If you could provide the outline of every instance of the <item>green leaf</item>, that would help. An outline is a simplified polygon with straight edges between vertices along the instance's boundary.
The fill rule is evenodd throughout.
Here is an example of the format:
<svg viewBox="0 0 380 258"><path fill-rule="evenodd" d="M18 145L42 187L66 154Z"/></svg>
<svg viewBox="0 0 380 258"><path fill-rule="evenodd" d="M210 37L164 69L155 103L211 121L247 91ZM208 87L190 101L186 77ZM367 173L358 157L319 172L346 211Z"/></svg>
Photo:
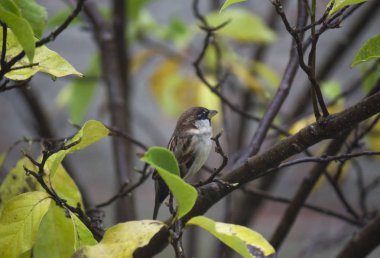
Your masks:
<svg viewBox="0 0 380 258"><path fill-rule="evenodd" d="M4 0L0 1L0 7L3 7L5 10L14 14L17 16L21 16L21 11L19 7L17 6L13 0Z"/></svg>
<svg viewBox="0 0 380 258"><path fill-rule="evenodd" d="M150 241L151 239L162 231L168 231L167 225L162 222L153 220L142 220L140 221L132 221L118 224L108 229L100 243L90 247L85 247L72 256L76 258L81 257L101 258L108 257L117 257L132 258L135 251L140 247L146 246Z"/></svg>
<svg viewBox="0 0 380 258"><path fill-rule="evenodd" d="M20 9L23 17L28 21L32 28L36 37L39 38L41 37L44 30L47 18L47 13L44 7L40 5L34 0L14 0L14 1Z"/></svg>
<svg viewBox="0 0 380 258"><path fill-rule="evenodd" d="M90 246L94 245L98 243L93 236L91 232L75 214L71 212L69 212L70 217L72 221L72 223L74 227L74 236L75 240L74 244L75 250L80 250L78 249L84 246Z"/></svg>
<svg viewBox="0 0 380 258"><path fill-rule="evenodd" d="M70 120L74 123L77 124L81 123L87 113L96 91L99 80L98 79L100 72L100 61L98 56L94 56L90 62L90 66L85 73L85 78L78 78L74 80L74 82L64 87L58 95L57 100L59 106L67 105L69 109Z"/></svg>
<svg viewBox="0 0 380 258"><path fill-rule="evenodd" d="M7 24L7 25L12 31L20 46L18 50L17 54L22 50L24 50L29 61L26 64L32 63L34 58L35 50L35 40L32 27L30 25L27 20L7 10L0 4L0 14L1 20ZM2 28L1 30L1 43L2 41ZM9 43L7 41L7 49ZM12 37L8 37L8 40ZM2 42L1 45L2 47ZM7 51L8 53L8 48Z"/></svg>
<svg viewBox="0 0 380 258"><path fill-rule="evenodd" d="M333 100L336 97L341 94L342 90L341 86L339 82L335 80L328 80L330 81L325 81L321 83L321 86L324 97L325 95L329 100Z"/></svg>
<svg viewBox="0 0 380 258"><path fill-rule="evenodd" d="M330 15L331 15L337 12L350 5L357 4L368 1L366 0L330 0L330 1L327 5L326 9L335 1L334 5L329 14Z"/></svg>
<svg viewBox="0 0 380 258"><path fill-rule="evenodd" d="M49 186L50 184L55 191L62 199L66 200L68 204L76 208L79 203L83 209L84 207L81 194L77 186L74 181L69 175L62 165L60 164L53 175L47 174L44 179L46 180Z"/></svg>
<svg viewBox="0 0 380 258"><path fill-rule="evenodd" d="M30 168L33 166L30 161L26 158L21 158L17 163L15 167L11 169L7 175L4 180L0 185L0 214L3 209L5 203L17 195L23 193L37 190L38 186L36 180L31 176L26 175L23 167L24 165Z"/></svg>
<svg viewBox="0 0 380 258"><path fill-rule="evenodd" d="M51 174L53 176L59 165L67 154L72 153L75 151L83 149L92 144L100 140L109 135L110 131L100 122L95 120L88 120L79 131L66 145L66 146L77 141L80 142L65 150L62 150L56 153L49 157L49 158L46 162L46 167Z"/></svg>
<svg viewBox="0 0 380 258"><path fill-rule="evenodd" d="M151 147L144 155L142 158L143 161L149 164L155 168L159 168L165 170L169 173L179 176L180 176L180 172L178 164L176 159L172 152L167 149L168 148L160 147Z"/></svg>
<svg viewBox="0 0 380 258"><path fill-rule="evenodd" d="M237 225L224 223L216 222L206 217L202 216L198 216L193 218L186 223L186 226L191 225L195 225L200 227L204 229L210 233L241 255L246 258L272 258L276 257L274 248L258 233L249 229L249 228Z"/></svg>
<svg viewBox="0 0 380 258"><path fill-rule="evenodd" d="M174 196L178 204L177 216L180 218L187 214L191 210L194 205L197 198L197 193L196 189L192 186L186 183L183 179L179 177L180 172L179 171L178 164L172 152L162 147L151 147L144 155L141 160L147 163L157 170L159 174L168 186L171 192Z"/></svg>
<svg viewBox="0 0 380 258"><path fill-rule="evenodd" d="M95 239L92 236L91 231L88 236L89 231L77 217L69 211L69 218L64 209L56 205L51 205L41 224L38 234L36 243L33 249L35 257L64 258L73 256L71 255L80 248L86 245L93 245L97 243Z"/></svg>
<svg viewBox="0 0 380 258"><path fill-rule="evenodd" d="M30 192L24 194L18 195L7 202L0 218L0 257L17 257L31 249L35 243L37 234L41 221L48 210L51 200L46 192Z"/></svg>
<svg viewBox="0 0 380 258"><path fill-rule="evenodd" d="M11 80L25 80L29 78L38 72L44 72L56 77L61 77L73 74L74 75L83 76L75 68L62 57L57 53L49 49L45 46L42 46L36 49L34 58L33 63L38 65L31 66L33 67L14 70L4 75ZM6 60L9 60L21 52L22 48L16 39L14 33L8 29L7 42L7 47ZM30 64L28 60L24 57L13 66L13 68L24 66ZM0 28L0 48L2 45L2 28Z"/></svg>
<svg viewBox="0 0 380 258"><path fill-rule="evenodd" d="M241 2L245 2L247 0L226 0L222 6L220 10L220 12L221 12L228 7L233 4Z"/></svg>
<svg viewBox="0 0 380 258"><path fill-rule="evenodd" d="M269 43L273 42L276 38L275 32L268 27L262 20L261 18L253 14L249 11L241 9L228 9L221 13L215 12L210 13L206 18L211 26L218 26L227 21L229 21L229 23L216 32L219 34L233 39L239 42L245 43L249 43L253 42L258 43Z"/></svg>
<svg viewBox="0 0 380 258"><path fill-rule="evenodd" d="M367 42L365 42L356 55L354 59L351 64L351 67L355 66L361 63L366 62L370 60L376 59L380 57L380 34L370 38Z"/></svg>
<svg viewBox="0 0 380 258"><path fill-rule="evenodd" d="M144 6L152 0L129 0L128 2L127 0L127 5L126 5L128 17L129 18L133 21L137 20L139 17L141 11Z"/></svg>

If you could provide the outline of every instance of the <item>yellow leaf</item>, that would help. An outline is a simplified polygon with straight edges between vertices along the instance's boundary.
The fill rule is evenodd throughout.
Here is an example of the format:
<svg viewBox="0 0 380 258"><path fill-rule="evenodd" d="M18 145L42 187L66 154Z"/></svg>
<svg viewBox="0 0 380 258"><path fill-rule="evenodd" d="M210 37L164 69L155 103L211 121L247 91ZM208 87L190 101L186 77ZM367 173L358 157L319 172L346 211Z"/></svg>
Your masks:
<svg viewBox="0 0 380 258"><path fill-rule="evenodd" d="M41 221L47 212L51 202L51 200L46 192L29 192L16 196L7 202L1 215L0 222L0 257L7 258L17 257L31 249L35 243L37 234Z"/></svg>
<svg viewBox="0 0 380 258"><path fill-rule="evenodd" d="M267 240L258 233L246 227L238 225L216 222L206 217L202 216L198 216L191 219L186 225L195 225L200 227L204 229L210 233L241 255L246 258L257 258L274 257L275 251L273 247L269 244Z"/></svg>
<svg viewBox="0 0 380 258"><path fill-rule="evenodd" d="M100 243L93 246L87 246L75 253L73 257L109 258L132 258L135 251L140 247L146 246L154 236L162 230L168 230L166 225L162 222L153 220L143 220L139 221L132 221L118 224L108 229Z"/></svg>
<svg viewBox="0 0 380 258"><path fill-rule="evenodd" d="M33 63L38 64L29 68L25 68L14 70L5 74L8 79L15 80L25 80L29 78L38 72L44 72L49 74L55 77L61 77L69 75L75 75L82 76L82 74L75 69L72 65L61 56L57 53L49 49L45 46L42 46L35 49ZM6 60L9 60L21 52L22 48L16 39L12 31L8 30L7 37L7 45ZM27 57L24 57L13 66L13 68L31 65Z"/></svg>
<svg viewBox="0 0 380 258"><path fill-rule="evenodd" d="M21 158L17 163L15 167L11 169L7 175L4 180L0 185L0 214L5 203L12 198L21 193L37 190L38 188L38 184L36 180L31 176L25 175L24 166L32 169L33 165L27 158Z"/></svg>

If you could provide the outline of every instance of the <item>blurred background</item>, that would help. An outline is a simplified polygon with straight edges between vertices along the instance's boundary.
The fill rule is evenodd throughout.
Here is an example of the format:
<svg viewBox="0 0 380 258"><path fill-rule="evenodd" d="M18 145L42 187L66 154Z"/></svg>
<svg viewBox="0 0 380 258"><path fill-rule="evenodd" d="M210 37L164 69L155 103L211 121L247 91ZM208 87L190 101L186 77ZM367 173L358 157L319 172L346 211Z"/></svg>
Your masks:
<svg viewBox="0 0 380 258"><path fill-rule="evenodd" d="M217 98L204 87L195 76L192 63L199 54L204 36L192 11L192 1L144 1L137 19L131 21L128 31L128 48L130 64L130 90L129 98L132 116L132 136L149 146L166 146L179 114L190 106L201 105L222 110ZM70 76L53 80L49 75L38 73L32 80L27 90L11 90L0 94L0 152L4 152L19 139L39 137L39 130L48 130L56 137L67 137L77 131L73 124L80 124L89 119L95 119L110 125L106 91L100 79L98 50L89 27L78 20L53 42L48 44L49 48L59 53L86 77L80 79ZM228 34L222 43L223 53L232 72L224 86L224 94L244 109L242 96L248 95L248 112L261 116L274 93L288 61L291 38L278 18L276 24L256 38L243 39ZM369 37L379 33L380 23L380 8L370 0L367 4L374 11L369 14L368 7L364 6L342 23L342 28L330 30L321 36L318 46L318 62L328 60L331 50L339 46L345 54L326 70L323 81L331 85L330 89L343 89L360 76L360 69L350 69L349 65L360 47ZM304 209L301 213L282 247L278 257L333 257L351 237L357 228L339 220ZM114 173L111 139L106 139L67 158L71 172L86 195L90 207L106 200L119 191ZM233 137L239 133L237 115L226 110L216 122L216 133L223 127L226 132L222 143L227 153L233 153L251 138L257 124L250 122L237 144ZM249 226L269 238L280 220L286 205L275 202L267 201L250 221ZM301 165L282 171L271 192L276 195L290 198L308 171L309 165ZM149 179L135 191L137 213L138 219L150 219L153 211L154 189L153 182ZM269 1L250 0L236 5L230 10L245 11L253 15L267 26L275 14ZM344 212L330 186L321 182L319 187L306 202ZM48 31L57 26L69 9L66 1L37 0L37 2L46 7L49 17ZM297 75L291 92L281 111L281 115L286 118L294 108L296 96L308 85L306 75L300 70ZM201 232L196 242L200 245L195 257L216 257L217 240L206 233ZM258 83L247 67L256 50L263 45L268 45L262 61L266 65ZM357 189L356 173L348 173L341 187L349 199L356 205ZM226 214L236 212L223 200L212 208L206 215L218 221L224 221ZM378 160L362 158L359 161L368 181L379 175ZM21 156L20 147L33 152L34 148L24 145L16 148L11 152L2 169L0 179L4 178L4 173L10 169ZM219 9L224 2L211 0L200 2L200 10L205 15ZM297 14L297 1L286 1L285 12L293 25ZM104 227L115 224L114 205L105 208ZM380 191L376 190L370 193L368 206L372 209L379 208L378 195ZM364 93L360 91L345 100L342 107L355 103ZM208 167L217 167L221 159L214 152L208 162ZM97 0L106 18L109 13L109 1ZM328 1L317 1L318 17L323 14ZM166 251L156 257L175 257L172 248L168 247ZM235 25L244 32L256 29L243 23ZM73 98L88 107L83 110L76 110ZM311 103L301 114L306 118L311 112ZM162 208L158 217L164 219L169 214ZM143 168L136 155L134 166L138 169ZM82 92L76 91L78 83L87 88ZM36 116L36 111L31 108L37 106L41 108L40 116ZM374 258L380 256L380 250L368 256ZM206 62L212 62L215 58L211 53ZM352 33L355 26L361 27L360 32ZM279 119L275 122L285 124L286 120ZM363 25L363 16L370 16ZM299 127L308 124L304 119Z"/></svg>

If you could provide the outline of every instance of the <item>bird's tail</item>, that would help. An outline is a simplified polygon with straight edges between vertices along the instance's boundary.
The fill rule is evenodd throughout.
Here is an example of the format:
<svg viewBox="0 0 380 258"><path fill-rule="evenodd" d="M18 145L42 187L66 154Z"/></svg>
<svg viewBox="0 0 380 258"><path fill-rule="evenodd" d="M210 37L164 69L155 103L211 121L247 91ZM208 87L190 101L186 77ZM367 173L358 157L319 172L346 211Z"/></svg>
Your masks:
<svg viewBox="0 0 380 258"><path fill-rule="evenodd" d="M153 220L156 220L157 218L158 212L160 207L162 203L166 198L169 194L169 189L168 187L161 177L157 177L159 178L155 179L155 192L156 190L154 209L153 216Z"/></svg>

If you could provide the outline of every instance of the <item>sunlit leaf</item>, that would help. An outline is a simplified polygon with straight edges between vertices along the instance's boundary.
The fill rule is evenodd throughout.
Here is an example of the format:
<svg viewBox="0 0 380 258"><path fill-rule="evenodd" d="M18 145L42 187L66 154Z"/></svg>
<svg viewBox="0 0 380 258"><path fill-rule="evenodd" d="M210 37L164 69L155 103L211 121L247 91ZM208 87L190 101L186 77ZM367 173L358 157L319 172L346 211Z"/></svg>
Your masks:
<svg viewBox="0 0 380 258"><path fill-rule="evenodd" d="M168 149L161 147L151 147L144 155L142 158L143 161L148 163L150 164L155 168L157 167L167 171L167 172L175 175L180 176L180 172L179 167L177 161L172 152L171 153Z"/></svg>
<svg viewBox="0 0 380 258"><path fill-rule="evenodd" d="M45 176L45 180L55 191L62 199L66 200L68 204L76 208L79 203L82 208L84 208L81 194L77 186L74 181L69 175L62 165L60 164L57 168L55 173L52 175L48 174Z"/></svg>
<svg viewBox="0 0 380 258"><path fill-rule="evenodd" d="M74 247L74 232L72 222L70 218L67 218L64 209L56 205L51 205L49 209L41 223L40 229L38 232L36 243L33 249L34 257L40 257L59 258L70 257L75 252Z"/></svg>
<svg viewBox="0 0 380 258"><path fill-rule="evenodd" d="M19 7L15 4L14 0L3 0L0 2L0 6L4 8L5 10L14 14L17 16L21 16L21 11Z"/></svg>
<svg viewBox="0 0 380 258"><path fill-rule="evenodd" d="M47 193L41 192L29 192L16 196L7 202L1 215L0 222L0 257L17 257L22 254L31 249L36 240L37 234L41 221L47 212L50 205L51 201Z"/></svg>
<svg viewBox="0 0 380 258"><path fill-rule="evenodd" d="M334 5L333 7L329 13L329 15L331 15L337 12L350 5L357 4L368 1L366 0L329 0L331 1L327 4L326 9L330 7L330 6L334 1Z"/></svg>
<svg viewBox="0 0 380 258"><path fill-rule="evenodd" d="M44 72L56 77L60 77L70 75L74 75L83 76L62 57L57 53L51 50L44 46L41 47L37 48L36 47L33 63L39 65L33 65L32 67L14 70L5 74L6 77L13 80L24 80L29 78L38 72ZM17 41L13 33L8 29L7 41L7 45L6 60L9 60L13 57L20 53L22 49L20 45ZM30 64L28 60L25 57L22 59L13 66L13 68L22 67ZM0 44L0 48L2 45L2 33L0 33ZM0 32L3 30L0 27Z"/></svg>
<svg viewBox="0 0 380 258"><path fill-rule="evenodd" d="M27 158L21 158L17 163L15 167L10 170L5 178L0 185L0 214L5 203L12 198L21 193L33 191L39 189L36 181L32 176L28 176L25 174L24 167L25 166L32 168L33 165L31 163Z"/></svg>
<svg viewBox="0 0 380 258"><path fill-rule="evenodd" d="M62 161L66 155L75 151L83 149L92 144L100 140L109 135L110 131L101 122L94 120L88 120L79 131L66 145L66 146L72 143L79 141L78 143L64 150L58 152L49 157L49 158L46 162L46 167L53 176L58 166Z"/></svg>
<svg viewBox="0 0 380 258"><path fill-rule="evenodd" d="M64 258L72 256L75 251L86 245L93 245L97 243L95 239L93 238L91 233L75 215L70 212L67 214L64 209L56 205L51 205L47 213L43 219L38 234L36 244L33 249L35 257Z"/></svg>
<svg viewBox="0 0 380 258"><path fill-rule="evenodd" d="M34 0L13 0L17 5L20 9L23 17L28 21L32 28L36 37L39 38L41 37L44 30L47 18L47 13L44 7L40 5Z"/></svg>
<svg viewBox="0 0 380 258"><path fill-rule="evenodd" d="M192 186L186 183L183 179L179 177L179 169L178 164L172 152L162 147L151 147L144 155L141 160L147 163L157 170L160 175L165 182L168 186L171 192L175 198L178 204L177 216L180 218L187 214L191 210L194 205L197 198L197 193L196 189Z"/></svg>
<svg viewBox="0 0 380 258"><path fill-rule="evenodd" d="M82 257L100 258L109 257L115 257L132 258L136 250L141 247L148 245L152 238L163 231L168 231L167 226L163 222L151 220L143 220L139 221L132 221L118 224L108 229L100 243L93 246L87 246L83 248L74 255L75 258Z"/></svg>
<svg viewBox="0 0 380 258"><path fill-rule="evenodd" d="M0 16L2 21L5 22L10 29L13 33L8 30L8 42L10 39L14 42L8 43L7 41L7 57L9 56L8 49L8 44L18 45L17 53L13 54L12 57L24 50L26 54L28 60L25 59L26 64L29 64L29 62L32 62L35 54L35 39L33 34L33 30L32 28L26 19L5 9L0 2ZM3 38L2 34L2 29L1 27L0 42L2 48L2 38Z"/></svg>
<svg viewBox="0 0 380 258"><path fill-rule="evenodd" d="M380 35L377 35L372 37L364 43L356 55L354 59L351 64L351 67L355 66L361 63L366 62L370 60L376 59L380 57Z"/></svg>
<svg viewBox="0 0 380 258"><path fill-rule="evenodd" d="M91 232L76 215L71 212L69 214L72 221L72 224L74 228L74 238L75 240L74 245L74 249L77 250L82 247L85 246L90 246L94 245L98 243Z"/></svg>
<svg viewBox="0 0 380 258"><path fill-rule="evenodd" d="M228 9L221 13L215 12L211 13L206 17L211 26L218 26L227 21L231 21L225 26L216 32L219 34L231 38L239 42L248 43L254 42L259 43L269 43L273 42L276 38L275 32L265 25L261 18L253 14L250 11L241 9Z"/></svg>
<svg viewBox="0 0 380 258"><path fill-rule="evenodd" d="M247 0L225 0L225 1L220 10L220 12L221 12L228 7L233 4L241 2L245 2Z"/></svg>
<svg viewBox="0 0 380 258"><path fill-rule="evenodd" d="M204 229L213 235L225 244L227 245L242 256L246 258L272 258L276 257L275 251L274 249L265 238L258 233L246 227L238 225L216 222L210 219L203 216L199 216L193 218L185 224L188 225L195 225Z"/></svg>

